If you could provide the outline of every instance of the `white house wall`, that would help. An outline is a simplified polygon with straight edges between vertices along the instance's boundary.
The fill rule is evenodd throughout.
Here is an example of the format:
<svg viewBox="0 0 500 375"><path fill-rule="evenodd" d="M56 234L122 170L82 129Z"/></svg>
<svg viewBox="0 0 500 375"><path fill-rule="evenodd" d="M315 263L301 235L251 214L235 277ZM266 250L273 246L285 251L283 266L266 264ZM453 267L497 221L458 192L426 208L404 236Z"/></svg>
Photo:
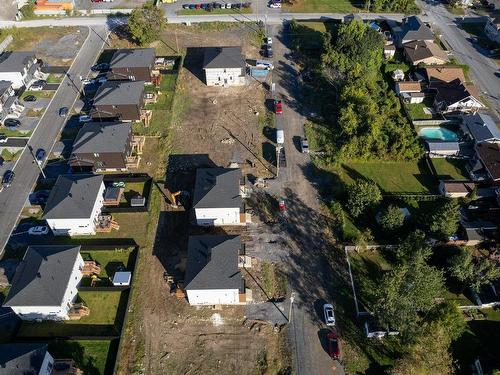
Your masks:
<svg viewBox="0 0 500 375"><path fill-rule="evenodd" d="M239 293L238 289L214 289L212 290L187 290L187 294L188 300L191 305L224 305L239 304Z"/></svg>
<svg viewBox="0 0 500 375"><path fill-rule="evenodd" d="M240 208L196 208L195 212L197 224L203 226L209 226L232 225L241 225L240 218Z"/></svg>
<svg viewBox="0 0 500 375"><path fill-rule="evenodd" d="M38 375L51 375L54 362L54 358L52 357L48 351L45 354L45 355L44 359L40 368L40 371Z"/></svg>
<svg viewBox="0 0 500 375"><path fill-rule="evenodd" d="M0 81L10 81L13 83L12 87L16 90L22 87L25 83L24 83L22 74L19 72L0 72Z"/></svg>
<svg viewBox="0 0 500 375"><path fill-rule="evenodd" d="M480 108L484 107L481 103L476 100L472 98L469 98L469 99L461 101L449 106L448 109L450 111L464 109L469 109Z"/></svg>
<svg viewBox="0 0 500 375"><path fill-rule="evenodd" d="M210 69L205 69L205 73L206 81L207 86L240 86L245 85L245 76L242 68L237 68L223 69L225 68L217 69L212 69L208 68Z"/></svg>

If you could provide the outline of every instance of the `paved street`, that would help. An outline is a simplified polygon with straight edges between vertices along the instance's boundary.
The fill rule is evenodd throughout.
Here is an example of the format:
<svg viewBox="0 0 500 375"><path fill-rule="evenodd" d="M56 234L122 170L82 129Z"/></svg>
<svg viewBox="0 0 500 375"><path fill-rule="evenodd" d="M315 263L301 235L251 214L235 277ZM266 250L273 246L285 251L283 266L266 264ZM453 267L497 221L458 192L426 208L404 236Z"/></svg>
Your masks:
<svg viewBox="0 0 500 375"><path fill-rule="evenodd" d="M499 118L500 106L500 79L495 74L499 69L494 60L485 55L478 47L467 40L468 35L465 31L458 28L457 25L462 19L451 14L446 9L443 4L430 0L427 1L417 0L420 6L427 14L428 20L435 29L441 30L442 37L445 41L452 49L453 53L460 62L467 64L470 68L470 78L480 89L485 98L489 101L493 109Z"/></svg>
<svg viewBox="0 0 500 375"><path fill-rule="evenodd" d="M90 27L89 35L63 81L29 140L29 144L35 153L38 148L43 148L49 153L58 137L67 119L58 116L58 112L61 107L72 108L80 92L81 84L78 77L87 75L91 66L95 61L104 45L109 29L105 26ZM3 253L5 245L16 223L18 217L39 175L40 171L34 162L33 157L29 149L25 148L15 165L14 170L16 176L12 185L0 192L0 237L0 257Z"/></svg>

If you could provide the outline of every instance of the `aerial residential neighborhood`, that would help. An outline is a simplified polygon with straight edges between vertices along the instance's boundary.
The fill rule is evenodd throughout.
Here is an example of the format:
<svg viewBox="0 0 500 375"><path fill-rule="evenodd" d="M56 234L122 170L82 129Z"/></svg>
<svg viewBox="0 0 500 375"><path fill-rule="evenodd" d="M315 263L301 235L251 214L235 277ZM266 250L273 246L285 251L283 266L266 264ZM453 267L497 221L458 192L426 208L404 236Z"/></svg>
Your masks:
<svg viewBox="0 0 500 375"><path fill-rule="evenodd" d="M0 374L84 374L351 375L360 374L413 375L499 375L500 366L500 5L496 0L290 0L255 0L237 3L203 0L13 0L0 3Z"/></svg>

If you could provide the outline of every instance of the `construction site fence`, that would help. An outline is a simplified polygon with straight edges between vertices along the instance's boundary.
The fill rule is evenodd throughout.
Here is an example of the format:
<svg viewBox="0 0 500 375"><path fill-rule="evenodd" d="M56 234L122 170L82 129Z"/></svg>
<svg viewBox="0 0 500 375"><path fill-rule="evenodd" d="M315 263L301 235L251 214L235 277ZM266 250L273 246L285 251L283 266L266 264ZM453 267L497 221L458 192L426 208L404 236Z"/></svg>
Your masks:
<svg viewBox="0 0 500 375"><path fill-rule="evenodd" d="M81 246L81 251L108 250L117 250L125 248L137 248L138 245L133 238L112 238L106 239L91 239L81 240L85 242L79 246Z"/></svg>
<svg viewBox="0 0 500 375"><path fill-rule="evenodd" d="M15 338L14 342L42 342L62 340L91 340L106 341L110 341L115 340L121 337L113 334L112 336L32 336L27 336L19 337Z"/></svg>

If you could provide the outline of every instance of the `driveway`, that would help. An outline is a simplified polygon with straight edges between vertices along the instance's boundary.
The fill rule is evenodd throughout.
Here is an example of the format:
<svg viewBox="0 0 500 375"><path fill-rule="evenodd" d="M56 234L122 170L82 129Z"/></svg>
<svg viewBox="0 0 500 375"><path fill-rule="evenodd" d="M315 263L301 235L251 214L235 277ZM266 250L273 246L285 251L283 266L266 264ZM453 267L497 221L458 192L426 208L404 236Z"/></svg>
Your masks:
<svg viewBox="0 0 500 375"><path fill-rule="evenodd" d="M42 109L47 108L52 99L47 98L38 98L37 100L33 102L27 101L22 100L22 105L27 109L39 110Z"/></svg>
<svg viewBox="0 0 500 375"><path fill-rule="evenodd" d="M39 121L39 117L28 117L24 114L17 120L21 121L21 125L15 128L15 130L17 130L21 132L26 133L33 131L36 127Z"/></svg>

